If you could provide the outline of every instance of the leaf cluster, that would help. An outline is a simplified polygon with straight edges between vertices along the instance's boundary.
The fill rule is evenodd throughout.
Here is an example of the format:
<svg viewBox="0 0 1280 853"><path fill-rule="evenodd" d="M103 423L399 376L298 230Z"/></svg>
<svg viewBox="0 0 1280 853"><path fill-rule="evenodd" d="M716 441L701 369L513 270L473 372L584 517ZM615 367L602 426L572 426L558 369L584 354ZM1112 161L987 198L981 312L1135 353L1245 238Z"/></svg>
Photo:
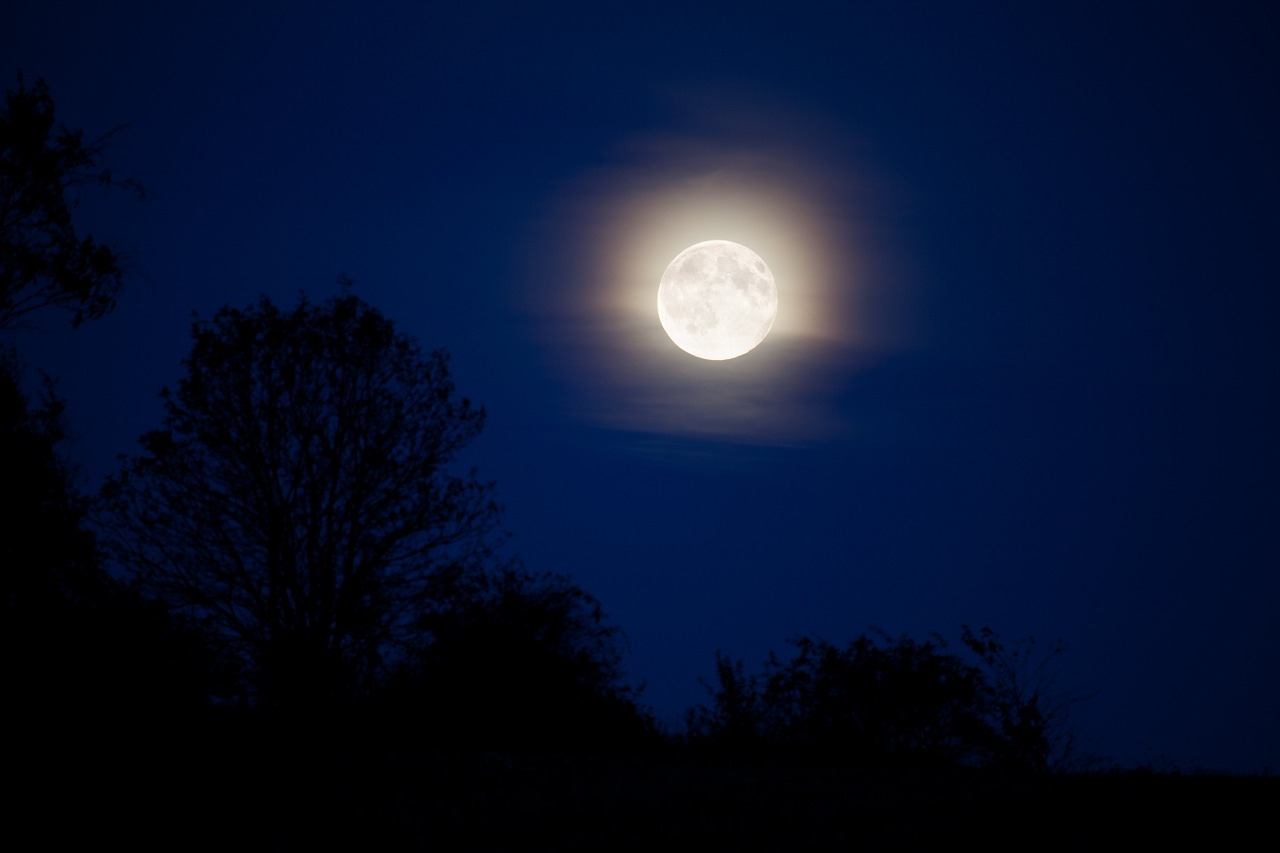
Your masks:
<svg viewBox="0 0 1280 853"><path fill-rule="evenodd" d="M91 184L120 187L143 198L146 190L134 180L117 180L103 163L105 147L115 131L93 140L86 140L82 130L72 130L56 123L54 102L43 78L28 88L19 73L16 89L6 91L4 108L0 115L0 329L16 327L28 314L50 305L71 311L73 326L111 311L124 276L119 252L87 235L78 235L73 218L79 188Z"/></svg>

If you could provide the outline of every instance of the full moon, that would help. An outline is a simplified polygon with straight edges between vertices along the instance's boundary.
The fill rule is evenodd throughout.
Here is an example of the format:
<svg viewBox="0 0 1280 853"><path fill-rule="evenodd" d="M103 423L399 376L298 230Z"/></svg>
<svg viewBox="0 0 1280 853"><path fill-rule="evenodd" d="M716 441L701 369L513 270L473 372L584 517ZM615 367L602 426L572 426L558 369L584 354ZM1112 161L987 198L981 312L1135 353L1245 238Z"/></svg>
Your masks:
<svg viewBox="0 0 1280 853"><path fill-rule="evenodd" d="M657 298L658 315L664 329L676 345L692 355L709 360L725 360L740 356L756 347L770 331L777 313L777 291L773 275L764 261L749 248L730 241L714 240L695 244L682 251L670 263L661 277Z"/></svg>

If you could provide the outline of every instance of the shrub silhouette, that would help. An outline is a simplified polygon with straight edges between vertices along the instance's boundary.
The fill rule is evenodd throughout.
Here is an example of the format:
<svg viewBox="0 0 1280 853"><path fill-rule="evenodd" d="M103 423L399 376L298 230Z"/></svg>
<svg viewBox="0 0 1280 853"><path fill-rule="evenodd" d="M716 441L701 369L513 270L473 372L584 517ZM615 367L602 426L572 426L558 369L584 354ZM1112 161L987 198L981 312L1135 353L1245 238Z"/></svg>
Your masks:
<svg viewBox="0 0 1280 853"><path fill-rule="evenodd" d="M962 625L962 642L980 661L985 671L983 686L988 723L994 736L991 749L993 762L1015 769L1041 772L1073 768L1077 763L1088 764L1090 759L1080 753L1067 717L1070 707L1097 694L1080 689L1064 690L1058 687L1056 667L1066 648L1060 639L1046 652L1040 652L1035 637L1027 637L1007 646L992 629L984 627L976 631Z"/></svg>
<svg viewBox="0 0 1280 853"><path fill-rule="evenodd" d="M637 691L623 684L621 670L620 632L608 622L598 601L561 575L534 575L515 565L482 577L480 585L446 603L421 621L428 639L403 666L387 692L397 710L455 745L471 749L595 749L639 743L654 736L653 723L636 705Z"/></svg>
<svg viewBox="0 0 1280 853"><path fill-rule="evenodd" d="M692 740L738 751L766 751L867 765L997 765L1032 771L1050 770L1054 744L1048 736L1049 726L1064 705L1051 703L1041 683L1031 688L1022 673L1029 646L1024 640L1011 655L990 628L976 634L964 628L964 645L979 656L980 668L949 651L947 642L936 634L922 643L904 635L896 639L882 633L860 636L842 648L818 638L802 637L791 641L795 654L786 661L771 652L760 674L747 674L742 663L717 652L715 685L703 682L711 694L711 705L694 707L686 717Z"/></svg>
<svg viewBox="0 0 1280 853"><path fill-rule="evenodd" d="M759 676L747 675L742 660L735 660L717 650L715 663L716 673L716 686L712 685L704 679L699 680L712 696L712 704L708 706L694 706L686 715L686 726L690 735L696 740L711 741L722 747L749 749L759 746L765 736L767 711L761 693ZM773 726L768 726L771 735L775 733ZM775 661L771 653L770 661Z"/></svg>

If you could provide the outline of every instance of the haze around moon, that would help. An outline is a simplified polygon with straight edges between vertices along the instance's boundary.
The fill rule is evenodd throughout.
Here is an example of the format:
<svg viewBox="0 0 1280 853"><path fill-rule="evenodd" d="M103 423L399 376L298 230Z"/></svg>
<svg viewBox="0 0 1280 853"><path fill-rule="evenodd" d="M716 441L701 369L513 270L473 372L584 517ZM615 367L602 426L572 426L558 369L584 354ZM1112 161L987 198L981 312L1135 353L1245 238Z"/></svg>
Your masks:
<svg viewBox="0 0 1280 853"><path fill-rule="evenodd" d="M864 140L818 118L729 88L668 92L666 116L658 126L618 138L598 161L567 181L530 222L512 291L548 366L565 381L563 402L582 423L628 435L646 434L657 440L711 439L753 446L799 446L848 434L855 419L837 404L853 376L919 340L917 290L922 275L896 224L910 201L891 174L876 165ZM654 315L656 290L667 266L683 249L713 237L747 245L765 260L779 287L779 309L761 351L711 363L678 347Z"/></svg>
<svg viewBox="0 0 1280 853"><path fill-rule="evenodd" d="M675 344L692 355L707 360L725 360L735 358L752 350L767 336L776 318L778 303L776 283L768 265L751 248L726 240L712 240L695 244L683 250L667 267L660 280L657 298L658 315L664 329Z"/></svg>

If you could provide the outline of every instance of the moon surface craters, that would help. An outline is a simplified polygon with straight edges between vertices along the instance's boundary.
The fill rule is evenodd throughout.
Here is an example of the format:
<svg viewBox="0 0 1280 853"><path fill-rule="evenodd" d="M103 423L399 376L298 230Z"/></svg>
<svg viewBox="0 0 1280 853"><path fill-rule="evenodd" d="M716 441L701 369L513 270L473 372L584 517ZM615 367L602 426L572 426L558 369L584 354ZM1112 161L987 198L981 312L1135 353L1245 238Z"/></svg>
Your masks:
<svg viewBox="0 0 1280 853"><path fill-rule="evenodd" d="M682 251L668 266L661 279L657 299L660 322L674 343L690 354L709 360L723 360L737 357L756 347L771 330L777 311L777 291L773 276L766 263L749 248L729 241L714 240L696 244Z"/></svg>

